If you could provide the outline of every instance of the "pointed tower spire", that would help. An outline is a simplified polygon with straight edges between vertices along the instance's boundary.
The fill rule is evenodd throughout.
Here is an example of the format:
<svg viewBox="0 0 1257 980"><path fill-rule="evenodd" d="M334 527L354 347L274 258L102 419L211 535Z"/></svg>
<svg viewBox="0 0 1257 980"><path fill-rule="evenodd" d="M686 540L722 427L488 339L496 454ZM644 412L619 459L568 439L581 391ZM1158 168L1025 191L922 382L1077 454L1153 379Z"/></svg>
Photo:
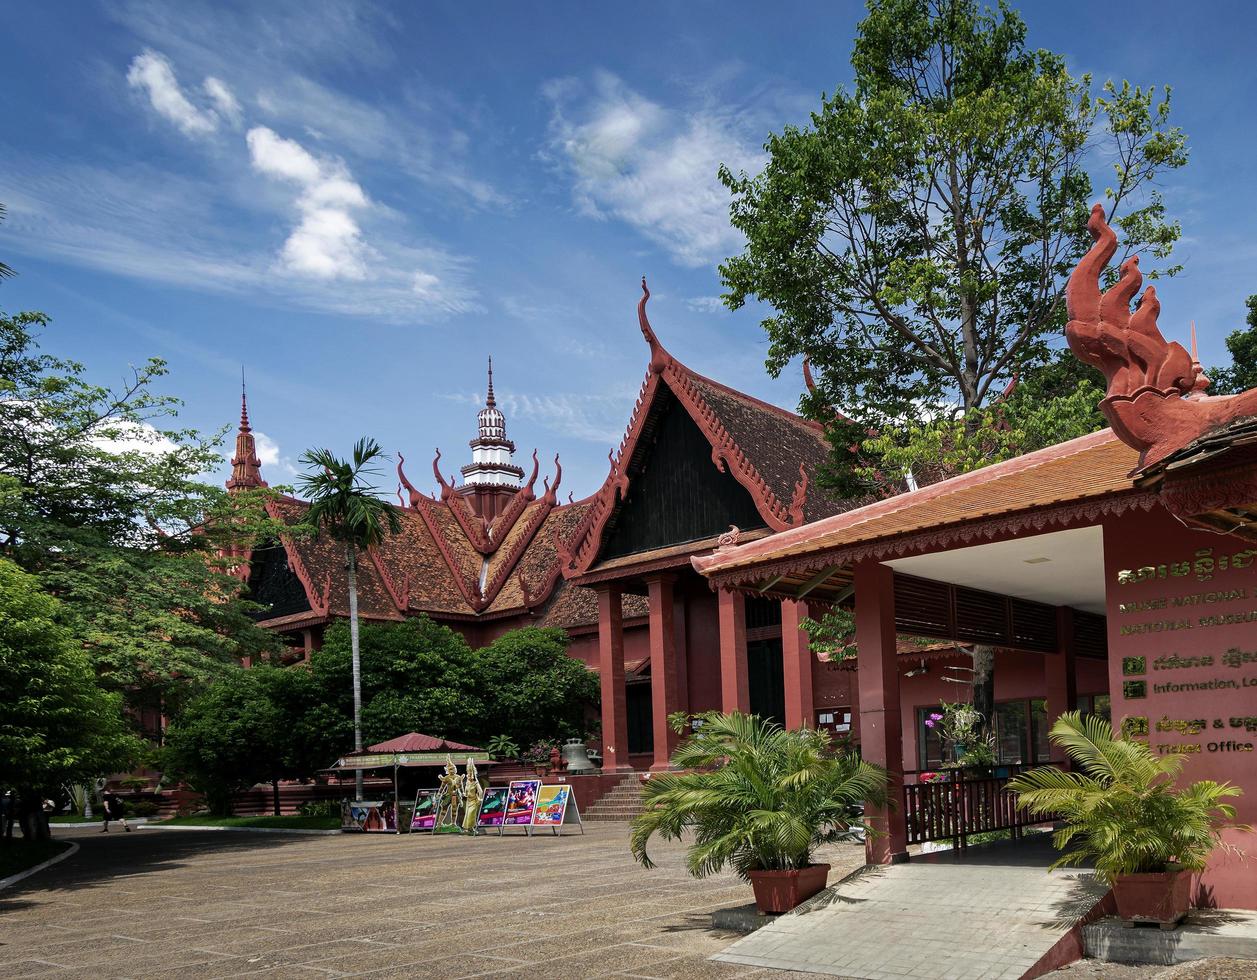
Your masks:
<svg viewBox="0 0 1257 980"><path fill-rule="evenodd" d="M488 357L488 376L487 391L486 406L491 408L496 406L496 402L493 385L493 368L491 354Z"/></svg>
<svg viewBox="0 0 1257 980"><path fill-rule="evenodd" d="M236 441L235 455L231 458L232 474L225 484L228 490L263 487L268 487L267 482L262 479L260 468L261 464L256 452L255 439L249 422L247 403L247 391L245 385L244 370L242 365L241 419Z"/></svg>
<svg viewBox="0 0 1257 980"><path fill-rule="evenodd" d="M1203 395L1210 382L1205 374L1198 356L1197 339L1195 321L1192 320L1190 326L1191 356L1191 363L1193 371L1193 381L1188 397Z"/></svg>

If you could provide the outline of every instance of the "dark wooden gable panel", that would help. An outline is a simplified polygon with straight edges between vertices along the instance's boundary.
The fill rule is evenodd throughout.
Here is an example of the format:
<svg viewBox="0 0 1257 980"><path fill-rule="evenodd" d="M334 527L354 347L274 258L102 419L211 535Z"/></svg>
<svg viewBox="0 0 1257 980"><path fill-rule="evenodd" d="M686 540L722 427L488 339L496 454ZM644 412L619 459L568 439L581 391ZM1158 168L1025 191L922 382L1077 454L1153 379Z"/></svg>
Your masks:
<svg viewBox="0 0 1257 980"><path fill-rule="evenodd" d="M310 611L310 606L302 582L289 567L287 553L284 547L277 545L253 551L248 582L248 598L266 607L263 611L253 614L256 619L270 619Z"/></svg>
<svg viewBox="0 0 1257 980"><path fill-rule="evenodd" d="M728 530L733 524L746 531L766 526L747 490L727 471L721 473L712 462L710 442L668 389L661 389L651 410L651 423L643 434L629 469L629 493L606 530L601 558L613 558L716 536Z"/></svg>

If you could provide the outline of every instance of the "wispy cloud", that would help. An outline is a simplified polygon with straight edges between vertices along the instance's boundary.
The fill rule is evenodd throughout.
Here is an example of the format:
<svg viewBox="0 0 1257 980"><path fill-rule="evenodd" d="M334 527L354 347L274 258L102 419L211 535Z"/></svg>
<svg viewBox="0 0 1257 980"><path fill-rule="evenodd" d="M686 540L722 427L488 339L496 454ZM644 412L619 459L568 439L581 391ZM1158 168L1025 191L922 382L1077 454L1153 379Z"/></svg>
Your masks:
<svg viewBox="0 0 1257 980"><path fill-rule="evenodd" d="M635 91L614 75L599 71L590 84L571 78L550 82L543 92L552 105L548 153L570 178L575 205L589 217L622 219L668 251L680 264L696 267L716 261L741 248L741 235L728 223L729 195L716 176L721 163L735 170L756 171L763 163L756 137L749 133L733 111L712 103L689 111L666 108Z"/></svg>
<svg viewBox="0 0 1257 980"><path fill-rule="evenodd" d="M152 109L188 136L205 136L217 130L220 120L218 108L239 107L234 98L223 82L208 76L204 83L204 93L211 106L198 107L192 103L177 80L174 70L167 58L151 50L146 50L133 59L127 73L127 81L132 88L146 93Z"/></svg>
<svg viewBox="0 0 1257 980"><path fill-rule="evenodd" d="M613 391L593 393L568 393L560 392L540 394L496 391L497 400L507 418L508 431L513 420L523 419L537 424L557 434L610 447L617 445L623 435L636 393L634 389L616 385ZM478 408L484 405L484 393L463 391L439 396L455 404Z"/></svg>
<svg viewBox="0 0 1257 980"><path fill-rule="evenodd" d="M150 162L92 167L79 163L0 152L0 190L9 206L17 244L26 250L133 277L194 288L252 294L262 302L404 322L428 322L481 308L470 280L470 262L410 226L406 216L372 199L341 156L262 124L239 133L251 115L231 88L216 75L206 75L199 91L181 85L179 67L165 53L149 47L131 60L126 75L129 86L146 96L147 108L190 141L181 167ZM290 230L278 240L273 231L276 215L288 215Z"/></svg>
<svg viewBox="0 0 1257 980"><path fill-rule="evenodd" d="M684 302L690 309L700 313L715 314L729 311L720 297L703 296L688 298Z"/></svg>

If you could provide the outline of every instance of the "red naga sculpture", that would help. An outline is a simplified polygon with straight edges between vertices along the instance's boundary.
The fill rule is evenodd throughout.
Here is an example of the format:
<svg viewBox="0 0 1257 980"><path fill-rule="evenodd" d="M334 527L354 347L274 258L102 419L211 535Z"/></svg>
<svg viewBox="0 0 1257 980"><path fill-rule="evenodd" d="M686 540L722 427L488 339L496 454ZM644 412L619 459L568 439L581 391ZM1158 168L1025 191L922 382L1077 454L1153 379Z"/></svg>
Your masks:
<svg viewBox="0 0 1257 980"><path fill-rule="evenodd" d="M1205 434L1242 417L1257 415L1257 388L1232 396L1209 397L1203 393L1209 383L1198 363L1179 343L1166 341L1156 325L1160 307L1154 287L1148 286L1131 313L1130 304L1143 282L1136 255L1121 263L1118 282L1102 294L1099 277L1117 250L1117 236L1106 221L1103 205L1094 205L1087 226L1095 242L1072 273L1065 292L1069 319L1065 334L1071 349L1080 360L1102 371L1107 381L1107 395L1099 405L1119 439L1141 452L1138 470L1146 469Z"/></svg>

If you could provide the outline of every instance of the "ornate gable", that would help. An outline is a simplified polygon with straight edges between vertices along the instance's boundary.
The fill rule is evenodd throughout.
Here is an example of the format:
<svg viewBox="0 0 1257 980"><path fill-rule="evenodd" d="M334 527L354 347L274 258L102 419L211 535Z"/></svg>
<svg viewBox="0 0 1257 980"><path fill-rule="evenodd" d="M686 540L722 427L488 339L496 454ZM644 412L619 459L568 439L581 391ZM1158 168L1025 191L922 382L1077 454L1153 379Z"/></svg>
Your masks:
<svg viewBox="0 0 1257 980"><path fill-rule="evenodd" d="M650 295L644 279L638 309L639 326L651 350L650 366L618 452L610 455L610 472L580 527L561 546L564 576L575 577L589 570L600 557L609 557L609 548L624 550L654 536L691 533L677 521L673 530L665 534L662 525L647 533L644 525L648 518L632 517L633 532L619 530L619 516L632 495L633 484L651 471L640 457L656 437L657 420L666 415L665 406L674 405L688 416L706 444L705 455L717 474L715 481L702 477L704 487L719 493L728 510L742 514L750 526L779 531L847 509L817 490L816 470L829 455L823 427L695 373L675 358L660 343L645 312ZM694 525L709 523L709 515L693 515ZM730 484L739 484L746 496L740 497L730 491ZM676 432L669 436L678 443L685 437L675 422ZM657 522L667 526L669 515L655 515ZM748 498L754 510L753 520L743 504ZM666 478L655 474L651 480L660 485ZM686 459L695 457L692 446Z"/></svg>

